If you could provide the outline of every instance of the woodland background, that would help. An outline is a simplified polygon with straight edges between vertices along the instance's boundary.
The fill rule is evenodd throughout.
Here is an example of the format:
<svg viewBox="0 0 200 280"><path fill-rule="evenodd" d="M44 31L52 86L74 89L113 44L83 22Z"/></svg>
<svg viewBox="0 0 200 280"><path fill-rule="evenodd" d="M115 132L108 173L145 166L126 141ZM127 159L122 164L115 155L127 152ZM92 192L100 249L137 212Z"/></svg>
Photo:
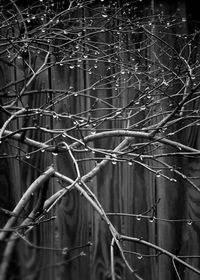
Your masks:
<svg viewBox="0 0 200 280"><path fill-rule="evenodd" d="M26 190L52 163L54 168L72 180L76 180L77 170L72 158L68 152L63 152L59 145L64 141L69 145L89 135L94 135L94 140L73 150L82 178L92 170L109 155L109 161L91 180L87 180L87 185L99 201L107 216L120 234L145 240L169 251L197 269L200 269L200 214L199 210L200 160L198 154L200 149L199 122L199 14L195 4L188 1L62 1L51 1L25 2L19 1L1 1L0 80L0 125L2 128L10 116L14 116L1 134L0 157L0 226L2 230L7 220L14 215L12 211ZM124 253L136 273L131 273L122 258L118 248L114 245L114 276L111 269L110 246L112 237L107 225L81 193L75 188L65 194L44 216L24 237L19 225L29 214L43 195L47 198L68 185L56 176L44 182L43 191L37 191L20 214L11 232L19 230L20 236L13 244L10 254L5 259L5 248L9 242L9 232L1 242L1 264L7 263L6 273L1 271L1 279L70 279L89 279L93 280L118 279L158 279L167 280L172 279L194 280L199 279L199 274L187 268L159 251L137 242L122 241ZM139 132L151 131L154 128L158 139L167 139L194 149L195 152L173 145L143 137L132 137L127 147L119 153L113 150L124 140L123 134L116 135L119 130ZM159 122L176 107L178 112L161 127ZM97 133L117 131L114 137L97 137ZM177 105L191 90L195 94L181 106ZM48 145L45 149L39 144L26 142L26 137ZM41 66L41 71L34 75Z"/></svg>

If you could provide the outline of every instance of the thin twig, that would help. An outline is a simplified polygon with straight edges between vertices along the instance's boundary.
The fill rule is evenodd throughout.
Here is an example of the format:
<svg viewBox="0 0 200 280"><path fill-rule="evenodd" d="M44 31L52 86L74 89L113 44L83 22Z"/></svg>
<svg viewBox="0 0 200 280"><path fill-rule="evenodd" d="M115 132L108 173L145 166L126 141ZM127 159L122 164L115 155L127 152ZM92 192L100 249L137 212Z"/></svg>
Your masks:
<svg viewBox="0 0 200 280"><path fill-rule="evenodd" d="M129 241L145 245L148 247L152 248L166 255L172 259L176 260L179 263L185 266L185 267L199 275L200 275L200 270L194 267L186 262L182 260L178 257L172 253L171 253L167 250L159 246L155 245L152 243L139 238L127 236L125 235L121 235L118 237L122 240Z"/></svg>

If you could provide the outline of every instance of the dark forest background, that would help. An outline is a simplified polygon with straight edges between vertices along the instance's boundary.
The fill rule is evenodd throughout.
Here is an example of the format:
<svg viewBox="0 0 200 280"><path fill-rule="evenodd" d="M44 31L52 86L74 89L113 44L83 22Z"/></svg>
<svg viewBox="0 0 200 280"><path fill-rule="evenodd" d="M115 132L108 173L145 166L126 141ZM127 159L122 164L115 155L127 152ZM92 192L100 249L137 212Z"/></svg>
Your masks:
<svg viewBox="0 0 200 280"><path fill-rule="evenodd" d="M44 1L1 1L0 52L0 205L0 260L0 279L56 279L80 279L103 280L107 279L198 280L200 271L200 202L199 187L200 183L199 92L199 36L200 18L196 1L111 1ZM46 178L18 213L13 210L31 184L51 166L58 172ZM111 222L119 234L119 242L127 262L123 258L116 241L112 244L113 233L110 224ZM62 197L45 207L47 200L58 192ZM16 217L10 226L4 226L12 217ZM63 192L72 182L78 183L67 190ZM114 251L114 261L112 262L112 247ZM126 236L135 238L126 240ZM129 269L127 263L132 267L133 271ZM158 246L156 250L151 244ZM81 178L77 177L78 170Z"/></svg>

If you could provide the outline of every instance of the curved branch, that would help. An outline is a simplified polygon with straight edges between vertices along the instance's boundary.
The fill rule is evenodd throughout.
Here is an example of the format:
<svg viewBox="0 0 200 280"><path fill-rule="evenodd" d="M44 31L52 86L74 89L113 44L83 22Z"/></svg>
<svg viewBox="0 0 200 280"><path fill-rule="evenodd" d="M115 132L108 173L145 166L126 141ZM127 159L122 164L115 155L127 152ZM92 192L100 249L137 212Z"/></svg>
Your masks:
<svg viewBox="0 0 200 280"><path fill-rule="evenodd" d="M200 154L200 150L190 147L179 142L168 139L163 136L163 137L156 136L152 136L151 133L147 133L142 131L137 131L119 130L116 130L112 131L108 131L96 133L95 135L90 135L83 138L84 144L83 142L84 147L86 143L99 139L107 137L123 136L130 140L133 137L138 137L148 139L155 142L159 142L173 147L186 152L191 152L195 154L195 155L199 155ZM23 143L27 144L27 145L41 149L45 149L47 151L51 152L55 150L54 146L44 144L44 143L33 140L27 137L23 140ZM5 130L3 134L7 136L10 135L10 137L16 140L20 140L21 136L19 133L13 134L12 131ZM80 146L80 142L78 139L77 142L75 142L68 147L71 149L76 148L76 147ZM66 150L65 149L57 147L56 147L58 152L62 152Z"/></svg>
<svg viewBox="0 0 200 280"><path fill-rule="evenodd" d="M17 219L17 218L24 208L25 206L28 202L29 201L32 194L33 193L46 181L54 174L54 168L51 166L33 182L24 194L16 206L13 211L13 216L9 218L9 219L3 229L4 231L0 233L0 241L4 240L7 234L7 229L10 229Z"/></svg>
<svg viewBox="0 0 200 280"><path fill-rule="evenodd" d="M178 257L172 253L167 250L162 248L159 246L152 244L152 243L139 238L127 236L125 235L121 235L119 236L120 240L122 240L129 241L145 245L156 250L169 257L173 260L175 260L197 274L200 275L200 270L195 268L189 264L182 260Z"/></svg>

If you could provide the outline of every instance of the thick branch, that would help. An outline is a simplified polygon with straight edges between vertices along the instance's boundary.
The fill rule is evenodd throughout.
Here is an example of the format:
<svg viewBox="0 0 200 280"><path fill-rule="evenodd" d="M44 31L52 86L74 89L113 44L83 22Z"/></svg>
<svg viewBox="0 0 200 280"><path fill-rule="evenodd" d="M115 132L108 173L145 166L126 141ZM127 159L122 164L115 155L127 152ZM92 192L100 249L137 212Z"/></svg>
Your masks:
<svg viewBox="0 0 200 280"><path fill-rule="evenodd" d="M191 152L196 154L194 155L199 155L200 151L197 149L195 149L180 143L176 141L170 140L164 137L153 136L152 137L150 133L148 133L141 131L118 130L117 130L113 130L115 131L108 131L96 133L95 135L91 135L87 136L83 139L84 141L83 145L85 145L85 143L91 142L97 139L99 139L107 137L117 137L124 136L129 138L130 137L138 137L148 139L155 142L159 142L173 147L186 152ZM55 147L33 140L27 137L26 136L23 142L23 143L28 144L27 145L41 149L45 149L47 151L51 152L55 150ZM10 137L16 140L20 141L21 137L21 134L17 133L12 135L12 131L5 130L3 134L8 136L10 133ZM77 142L75 142L68 147L72 149L77 147L80 146L80 141L77 140ZM66 151L65 149L61 148L57 150L57 152L61 152Z"/></svg>
<svg viewBox="0 0 200 280"><path fill-rule="evenodd" d="M10 218L9 219L3 229L4 231L0 233L0 241L4 240L4 237L5 239L7 233L6 230L11 228L17 219L17 218L23 210L26 205L30 199L33 193L46 181L54 174L54 168L52 167L50 167L41 175L34 181L26 191L16 206L13 211L13 216Z"/></svg>

